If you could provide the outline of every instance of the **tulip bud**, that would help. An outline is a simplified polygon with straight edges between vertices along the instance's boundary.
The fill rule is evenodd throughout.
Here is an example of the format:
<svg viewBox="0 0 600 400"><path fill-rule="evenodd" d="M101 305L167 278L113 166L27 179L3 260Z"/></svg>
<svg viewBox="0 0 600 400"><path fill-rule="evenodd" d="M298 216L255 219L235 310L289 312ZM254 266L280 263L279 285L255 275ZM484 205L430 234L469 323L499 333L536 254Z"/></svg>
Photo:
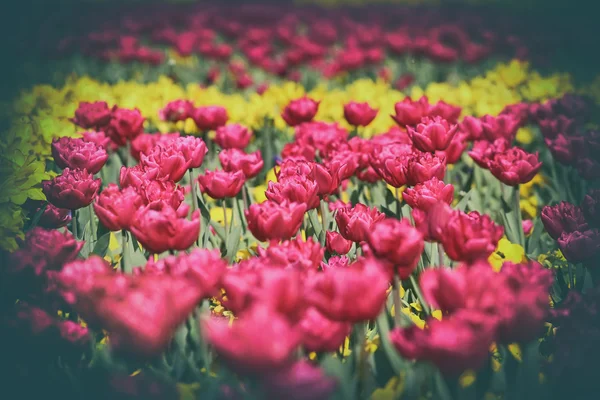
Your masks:
<svg viewBox="0 0 600 400"><path fill-rule="evenodd" d="M164 121L168 121L172 122L183 121L191 117L194 110L194 106L192 102L188 100L175 100L168 103L164 108L159 111L159 118Z"/></svg>
<svg viewBox="0 0 600 400"><path fill-rule="evenodd" d="M318 102L307 97L304 97L299 99L293 100L287 105L281 115L285 122L290 126L295 126L305 122L309 122L313 120L318 110L319 102Z"/></svg>
<svg viewBox="0 0 600 400"><path fill-rule="evenodd" d="M442 232L441 242L447 255L453 260L458 261L473 262L480 259L487 259L494 251L499 241L503 234L503 227L495 224L488 215L481 215L475 211L467 213L457 211L451 214L445 226L441 228Z"/></svg>
<svg viewBox="0 0 600 400"><path fill-rule="evenodd" d="M85 129L95 129L103 127L107 125L111 118L111 111L106 102L97 101L92 103L86 102L81 102L75 112L75 117L72 121L77 125Z"/></svg>
<svg viewBox="0 0 600 400"><path fill-rule="evenodd" d="M342 235L336 232L326 231L326 246L327 250L331 253L336 253L342 255L347 254L350 250L353 244L353 242L344 238Z"/></svg>
<svg viewBox="0 0 600 400"><path fill-rule="evenodd" d="M583 231L568 232L564 231L558 239L558 244L560 249L567 260L572 263L589 262L599 254L600 246L600 232L596 229L590 229Z"/></svg>
<svg viewBox="0 0 600 400"><path fill-rule="evenodd" d="M224 149L229 149L233 148L242 150L248 146L252 136L252 132L246 127L239 124L228 124L220 127L216 130L215 143Z"/></svg>
<svg viewBox="0 0 600 400"><path fill-rule="evenodd" d="M366 126L370 124L375 118L379 110L371 108L367 102L361 103L351 102L344 105L344 117L349 124L355 126Z"/></svg>
<svg viewBox="0 0 600 400"><path fill-rule="evenodd" d="M199 130L204 131L214 130L225 125L228 119L227 111L224 107L218 106L206 106L202 107L199 107L194 110L191 116Z"/></svg>
<svg viewBox="0 0 600 400"><path fill-rule="evenodd" d="M106 129L106 132L113 142L120 146L124 146L127 142L134 139L143 132L143 125L145 120L138 109L131 110L117 107L115 106L112 110L111 119L109 125Z"/></svg>

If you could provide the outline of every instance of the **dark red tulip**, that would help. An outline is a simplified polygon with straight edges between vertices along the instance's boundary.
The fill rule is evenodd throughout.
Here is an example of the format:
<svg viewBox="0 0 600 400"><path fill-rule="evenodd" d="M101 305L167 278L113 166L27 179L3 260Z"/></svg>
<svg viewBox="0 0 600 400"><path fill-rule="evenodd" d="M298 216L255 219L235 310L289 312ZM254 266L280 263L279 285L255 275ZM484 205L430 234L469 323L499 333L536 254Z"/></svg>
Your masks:
<svg viewBox="0 0 600 400"><path fill-rule="evenodd" d="M107 161L108 155L104 148L94 143L82 139L63 137L62 138L53 140L51 148L52 150L52 155L57 166L63 169L67 168L74 169L86 169L92 174L98 173Z"/></svg>
<svg viewBox="0 0 600 400"><path fill-rule="evenodd" d="M316 101L307 97L303 97L292 101L286 106L282 114L282 117L289 126L295 126L305 122L309 122L313 120L318 110L319 102Z"/></svg>
<svg viewBox="0 0 600 400"><path fill-rule="evenodd" d="M559 238L563 232L571 233L577 231L584 231L588 229L588 223L581 208L563 200L562 202L553 206L544 206L541 213L541 219L544 226L549 235L555 240Z"/></svg>
<svg viewBox="0 0 600 400"><path fill-rule="evenodd" d="M218 106L204 106L195 108L192 114L192 118L200 131L204 131L215 130L220 127L225 125L228 119L227 111L224 107Z"/></svg>
<svg viewBox="0 0 600 400"><path fill-rule="evenodd" d="M93 176L85 170L72 170L66 167L62 174L51 180L42 182L42 189L47 198L50 203L59 208L74 210L85 207L92 203L100 187L101 179L93 179Z"/></svg>
<svg viewBox="0 0 600 400"><path fill-rule="evenodd" d="M351 102L344 105L344 117L349 124L355 126L366 126L370 124L375 118L379 110L371 108L367 102L359 103L355 102Z"/></svg>

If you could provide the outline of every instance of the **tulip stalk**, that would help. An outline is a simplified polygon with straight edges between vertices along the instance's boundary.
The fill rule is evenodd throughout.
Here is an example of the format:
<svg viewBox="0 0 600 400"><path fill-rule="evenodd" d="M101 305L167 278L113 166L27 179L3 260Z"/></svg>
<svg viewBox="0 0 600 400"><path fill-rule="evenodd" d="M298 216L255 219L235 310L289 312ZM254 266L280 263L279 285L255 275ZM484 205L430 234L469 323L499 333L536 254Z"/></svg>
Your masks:
<svg viewBox="0 0 600 400"><path fill-rule="evenodd" d="M398 274L395 273L394 275L392 291L393 300L394 308L394 320L396 328L401 326L401 310L400 287L400 280Z"/></svg>
<svg viewBox="0 0 600 400"><path fill-rule="evenodd" d="M225 199L222 200L223 218L224 226L225 238L225 242L227 239L228 228L227 213L227 209Z"/></svg>
<svg viewBox="0 0 600 400"><path fill-rule="evenodd" d="M410 278L410 282L411 280L412 287L424 311L428 314L430 314L430 310L427 304L428 303L426 303L414 276L415 275L411 275Z"/></svg>
<svg viewBox="0 0 600 400"><path fill-rule="evenodd" d="M517 230L516 235L518 239L519 243L517 243L523 247L525 246L525 236L522 225L522 218L520 206L520 191L518 185L513 188L513 204L515 216L515 229Z"/></svg>
<svg viewBox="0 0 600 400"><path fill-rule="evenodd" d="M121 243L122 247L121 268L123 273L130 273L132 272L129 260L128 234L126 230L122 230L122 239Z"/></svg>
<svg viewBox="0 0 600 400"><path fill-rule="evenodd" d="M77 217L77 210L72 210L71 230L71 232L73 236L77 241L78 238Z"/></svg>
<svg viewBox="0 0 600 400"><path fill-rule="evenodd" d="M94 216L95 216L93 208L91 204L87 207L89 208L90 218L90 230L91 230L89 239L90 255L93 251L94 247L94 243L96 240L96 225L94 220Z"/></svg>
<svg viewBox="0 0 600 400"><path fill-rule="evenodd" d="M192 202L193 212L195 212L198 208L197 185L196 187L197 184L194 178L193 169L191 168L187 171L189 172L189 176L191 187Z"/></svg>

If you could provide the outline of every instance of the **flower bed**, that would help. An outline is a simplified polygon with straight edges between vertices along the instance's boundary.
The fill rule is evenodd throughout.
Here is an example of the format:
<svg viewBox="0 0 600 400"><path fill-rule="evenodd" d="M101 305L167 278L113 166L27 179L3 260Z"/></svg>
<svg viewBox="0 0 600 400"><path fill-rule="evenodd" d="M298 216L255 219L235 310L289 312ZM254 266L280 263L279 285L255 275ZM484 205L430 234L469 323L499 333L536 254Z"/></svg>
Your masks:
<svg viewBox="0 0 600 400"><path fill-rule="evenodd" d="M55 56L53 84L24 89L12 103L10 123L0 142L0 205L4 362L34 385L26 394L53 393L71 398L247 398L338 399L447 398L581 398L597 386L590 368L598 347L598 261L600 246L598 133L594 113L599 94L597 82L580 87L568 73L537 73L536 43L525 28L502 24L485 26L490 16L471 9L449 16L436 9L374 9L371 25L356 16L356 9L329 11L314 8L166 6L160 9L130 10L117 20L90 19L82 34L49 38L45 45Z"/></svg>

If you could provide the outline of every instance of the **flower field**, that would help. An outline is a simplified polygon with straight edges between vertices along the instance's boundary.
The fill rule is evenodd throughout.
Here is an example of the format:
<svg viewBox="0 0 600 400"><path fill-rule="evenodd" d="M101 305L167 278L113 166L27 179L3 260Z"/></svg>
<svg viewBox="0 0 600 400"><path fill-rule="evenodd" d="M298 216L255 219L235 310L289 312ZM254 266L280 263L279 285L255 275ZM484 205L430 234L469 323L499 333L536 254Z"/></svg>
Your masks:
<svg viewBox="0 0 600 400"><path fill-rule="evenodd" d="M143 3L82 6L78 20L56 11L34 36L36 58L23 59L18 90L5 105L7 120L0 138L0 279L2 363L8 398L125 399L445 399L589 399L600 389L596 361L600 356L600 132L598 125L600 78L558 67L561 55L574 51L559 28L530 22L518 11L531 1L499 8L465 5L443 6L434 1L364 2L338 1L252 4L184 1L147 6ZM68 32L52 28L61 22L71 24Z"/></svg>

